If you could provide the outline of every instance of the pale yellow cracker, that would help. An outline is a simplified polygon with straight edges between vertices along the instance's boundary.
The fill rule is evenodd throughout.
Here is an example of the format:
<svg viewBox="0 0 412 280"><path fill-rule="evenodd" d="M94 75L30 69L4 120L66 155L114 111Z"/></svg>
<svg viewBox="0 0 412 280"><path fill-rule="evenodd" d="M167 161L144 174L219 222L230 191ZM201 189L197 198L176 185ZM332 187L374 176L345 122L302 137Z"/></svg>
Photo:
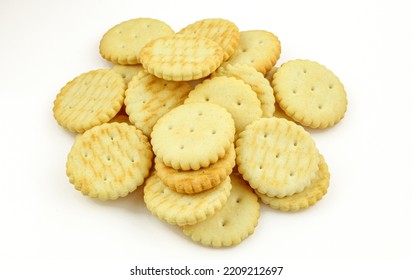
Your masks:
<svg viewBox="0 0 412 280"><path fill-rule="evenodd" d="M144 200L149 211L160 219L165 221L171 224L175 224L181 226L194 224L202 221L213 215L224 206L229 196L232 187L229 177L215 188L196 194L184 194L173 191L165 185L156 174L155 174L146 180L144 188Z"/></svg>
<svg viewBox="0 0 412 280"><path fill-rule="evenodd" d="M277 66L273 66L271 70L270 70L265 74L265 78L269 81L270 85L272 85L273 77L276 72L278 68Z"/></svg>
<svg viewBox="0 0 412 280"><path fill-rule="evenodd" d="M263 203L270 205L270 207L284 211L296 211L301 210L313 205L323 197L327 192L329 186L330 176L327 165L325 161L323 156L320 155L319 168L314 179L311 181L310 185L305 187L305 188L302 192L295 194L291 196L280 198L273 197L269 197L258 192L255 193L259 196Z"/></svg>
<svg viewBox="0 0 412 280"><path fill-rule="evenodd" d="M123 65L117 64L112 67L112 70L121 75L127 86L130 81L131 81L133 77L139 73L140 71L144 70L143 66L141 64L133 65Z"/></svg>
<svg viewBox="0 0 412 280"><path fill-rule="evenodd" d="M236 144L238 171L242 174L243 178L249 182L250 186L261 193L271 197L275 196L280 197L288 196L302 191L311 181L315 176L318 169L319 155L314 142L309 133L300 126L292 122L274 117L259 119L251 124L240 134Z"/></svg>
<svg viewBox="0 0 412 280"><path fill-rule="evenodd" d="M235 153L234 144L232 146L222 159L219 160L215 163L205 168L202 168L198 170L190 170L188 171L176 170L163 164L163 163L159 158L155 158L155 168L159 177L163 182L166 185L173 190L178 192L191 194L201 192L212 188L218 185L230 175L235 164Z"/></svg>
<svg viewBox="0 0 412 280"><path fill-rule="evenodd" d="M246 84L242 81L232 77L218 76L204 81L198 85L190 92L188 97L185 101L185 104L189 104L193 102L204 102L217 104L227 109L231 114L235 122L236 130L237 133L243 131L246 126L253 121L260 118L262 115L261 105L256 93L252 90L250 86Z"/></svg>
<svg viewBox="0 0 412 280"><path fill-rule="evenodd" d="M156 19L146 18L138 18L125 21L116 25L108 30L103 36L100 42L99 50L102 57L117 64L128 65L138 64L140 61L140 51L146 44L155 39L165 36L169 36L174 34L172 28L162 21Z"/></svg>
<svg viewBox="0 0 412 280"><path fill-rule="evenodd" d="M80 191L85 195L103 200L114 199L125 196L142 184L149 173L152 163L153 154L147 137L143 135L141 131L132 126L125 123L114 122L96 126L82 134L77 135L76 139L67 158L66 169L67 176L76 189Z"/></svg>
<svg viewBox="0 0 412 280"><path fill-rule="evenodd" d="M124 95L126 86L121 76L114 72L107 69L100 69L87 72L80 75L65 85L57 96L54 102L53 112L55 118L60 125L72 131L81 133L95 126L109 121L116 115L121 108L124 100Z"/></svg>
<svg viewBox="0 0 412 280"><path fill-rule="evenodd" d="M178 32L178 34L181 34L199 37L204 37L210 39L214 41L220 45L224 51L224 60L227 60L235 51L240 39L240 35L238 27L232 22L228 20L219 18L209 18L207 19L203 19L189 25Z"/></svg>
<svg viewBox="0 0 412 280"><path fill-rule="evenodd" d="M140 53L142 66L150 73L158 77L166 80L181 81L185 81L199 79L207 76L216 70L222 63L224 55L223 49L215 42L209 39L202 37L193 37L182 35L176 35L157 39L147 44Z"/></svg>
<svg viewBox="0 0 412 280"><path fill-rule="evenodd" d="M184 104L175 108L160 118L154 127L151 136L151 141L154 153L162 160L165 165L178 169L189 170L197 170L202 167L206 167L222 158L230 147L234 140L235 128L233 118L227 110L220 106L210 103L203 102L199 103Z"/></svg>
<svg viewBox="0 0 412 280"><path fill-rule="evenodd" d="M328 69L324 66L316 62L307 60L295 60L284 63L276 72L272 83L277 101L284 112L294 120L305 126L316 128L324 128L332 126L339 122L343 118L347 108L347 97L344 87L338 78Z"/></svg>
<svg viewBox="0 0 412 280"><path fill-rule="evenodd" d="M251 30L249 31L244 31L240 32L240 39L239 44L235 52L226 63L231 64L246 64L252 66L258 71L264 74L272 68L276 63L280 56L281 48L278 38L271 32L263 30Z"/></svg>
<svg viewBox="0 0 412 280"><path fill-rule="evenodd" d="M228 64L218 68L217 71L212 74L212 77L219 76L224 76L233 77L242 80L252 88L252 90L256 92L258 98L261 103L262 117L272 117L275 111L275 99L273 89L270 84L265 78L262 73L258 72L256 69L248 65L236 64L234 65Z"/></svg>
<svg viewBox="0 0 412 280"><path fill-rule="evenodd" d="M216 214L202 222L192 225L183 226L183 231L185 235L190 236L192 240L206 246L216 247L231 246L238 244L253 233L256 226L257 226L260 215L260 206L257 197L247 183L237 176L231 175L232 190L227 202Z"/></svg>
<svg viewBox="0 0 412 280"><path fill-rule="evenodd" d="M172 109L182 104L192 88L187 82L183 82L167 81L150 74L143 70L130 82L125 94L126 96L124 102L126 106L126 111L129 116L130 121L138 128L141 129L146 136L150 136L153 127L159 118Z"/></svg>

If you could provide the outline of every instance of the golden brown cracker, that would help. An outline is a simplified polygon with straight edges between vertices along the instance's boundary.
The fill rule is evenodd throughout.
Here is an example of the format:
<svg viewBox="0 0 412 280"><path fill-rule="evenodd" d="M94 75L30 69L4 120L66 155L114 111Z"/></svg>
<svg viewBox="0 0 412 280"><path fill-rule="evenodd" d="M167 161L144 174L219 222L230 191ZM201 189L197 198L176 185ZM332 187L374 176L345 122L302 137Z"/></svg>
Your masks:
<svg viewBox="0 0 412 280"><path fill-rule="evenodd" d="M146 45L140 53L142 66L150 73L158 77L166 80L181 81L186 81L199 79L207 76L216 70L222 63L224 55L223 49L215 42L209 39L202 37L192 37L178 34L180 35L164 37L154 40Z"/></svg>
<svg viewBox="0 0 412 280"><path fill-rule="evenodd" d="M96 126L82 134L77 135L76 139L67 158L66 169L67 176L76 189L80 191L85 195L103 200L114 199L125 196L140 186L148 175L152 164L153 155L147 137L143 135L141 131L132 126L125 123L114 122Z"/></svg>
<svg viewBox="0 0 412 280"><path fill-rule="evenodd" d="M183 104L184 101L192 88L187 82L166 81L148 73L143 71L134 77L125 93L126 96L124 102L126 106L126 111L129 116L130 121L138 128L141 129L146 136L150 137L153 127L160 117L179 105Z"/></svg>
<svg viewBox="0 0 412 280"><path fill-rule="evenodd" d="M182 34L190 36L203 37L210 39L214 41L219 44L224 51L224 60L227 60L235 51L240 39L240 35L238 27L232 22L228 20L219 18L208 18L201 20L197 21L189 25L178 32L178 34Z"/></svg>
<svg viewBox="0 0 412 280"><path fill-rule="evenodd" d="M121 76L114 72L107 69L100 69L98 70L93 70L78 76L64 86L56 97L53 109L54 117L60 125L72 131L81 133L95 126L109 121L118 113L122 106L124 100L125 84Z"/></svg>
<svg viewBox="0 0 412 280"><path fill-rule="evenodd" d="M182 171L184 170L176 170L163 164L163 163L159 158L155 158L155 166L157 174L164 184L176 192L187 193L189 194L201 192L212 188L218 185L230 175L235 164L235 150L233 144L223 158L212 164L207 167L196 170Z"/></svg>
<svg viewBox="0 0 412 280"><path fill-rule="evenodd" d="M202 221L215 214L226 202L230 194L231 186L229 177L216 187L206 191L195 194L185 194L176 192L167 187L156 174L155 174L146 180L144 188L144 200L149 211L160 219L165 221L171 224L175 224L181 226L194 224Z"/></svg>

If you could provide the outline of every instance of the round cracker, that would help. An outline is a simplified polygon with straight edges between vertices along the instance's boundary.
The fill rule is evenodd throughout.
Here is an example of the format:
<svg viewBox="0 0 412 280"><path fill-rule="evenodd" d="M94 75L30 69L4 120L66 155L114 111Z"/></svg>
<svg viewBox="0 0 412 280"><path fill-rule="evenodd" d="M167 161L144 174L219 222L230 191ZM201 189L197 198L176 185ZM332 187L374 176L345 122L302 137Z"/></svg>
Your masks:
<svg viewBox="0 0 412 280"><path fill-rule="evenodd" d="M298 211L309 207L317 203L317 201L321 200L327 192L329 185L330 178L330 174L326 163L323 156L320 155L319 165L319 169L316 174L315 178L311 181L310 185L306 187L302 192L295 194L291 196L281 198L273 197L269 197L263 194L256 192L256 193L263 203L270 205L273 209L277 209L283 211Z"/></svg>
<svg viewBox="0 0 412 280"><path fill-rule="evenodd" d="M234 144L232 146L222 159L219 160L215 163L205 168L202 168L198 170L190 170L188 171L176 170L163 164L163 163L159 158L155 158L155 168L159 177L168 187L177 192L192 194L204 191L212 188L218 185L230 175L235 164L235 153Z"/></svg>
<svg viewBox="0 0 412 280"><path fill-rule="evenodd" d="M220 45L224 51L224 60L227 60L235 51L240 39L240 35L238 27L233 23L228 20L219 18L210 18L206 19L203 19L189 25L178 32L177 34L182 34L192 36L200 37L204 37L210 39L214 41Z"/></svg>
<svg viewBox="0 0 412 280"><path fill-rule="evenodd" d="M145 71L141 71L138 75L136 75L130 83L125 93L125 98L124 102L126 106L126 111L129 116L130 122L134 124L137 128L141 129L145 135L149 137L157 120L172 109L183 103L192 88L188 82L181 82L167 81L150 74Z"/></svg>
<svg viewBox="0 0 412 280"><path fill-rule="evenodd" d="M70 182L74 187L85 195L103 200L112 200L125 196L142 184L149 173L152 163L153 154L150 147L147 137L133 126L123 123L113 122L94 127L82 134L78 134L68 156L66 166L66 172Z"/></svg>
<svg viewBox="0 0 412 280"><path fill-rule="evenodd" d="M185 235L190 236L193 241L201 243L202 245L215 247L230 246L236 245L249 236L253 234L254 230L257 225L260 214L260 206L257 197L252 190L242 178L238 176L231 175L232 191L224 207L211 217L202 222L192 225L184 226L183 231Z"/></svg>
<svg viewBox="0 0 412 280"><path fill-rule="evenodd" d="M344 87L338 78L328 69L324 66L316 62L307 60L293 60L285 63L278 69L274 75L272 85L278 102L283 111L295 121L305 126L316 128L324 128L332 126L339 122L343 118L347 108L347 99Z"/></svg>
<svg viewBox="0 0 412 280"><path fill-rule="evenodd" d="M124 100L124 95L126 86L121 76L113 71L106 69L99 69L90 71L82 74L66 84L57 95L55 100L53 109L54 117L60 125L72 131L81 133L93 127L109 121L120 111Z"/></svg>
<svg viewBox="0 0 412 280"><path fill-rule="evenodd" d="M232 187L229 177L216 187L207 191L195 194L186 194L175 192L165 185L155 173L150 178L146 180L144 188L144 200L149 211L160 219L165 221L171 224L175 224L181 226L194 224L202 221L215 214L220 209L221 209L228 199Z"/></svg>
<svg viewBox="0 0 412 280"><path fill-rule="evenodd" d="M138 64L140 61L140 54L141 50L146 44L155 39L165 36L169 36L175 34L171 27L164 22L156 19L148 18L138 18L125 21L114 26L105 33L100 41L99 50L102 57L117 64L130 65Z"/></svg>
<svg viewBox="0 0 412 280"><path fill-rule="evenodd" d="M199 103L184 104L175 108L160 118L153 128L151 136L151 141L154 153L162 160L164 164L175 169L190 170L196 170L214 163L224 156L226 152L230 147L234 140L235 126L232 116L223 107L210 103L203 102Z"/></svg>
<svg viewBox="0 0 412 280"><path fill-rule="evenodd" d="M258 191L271 197L275 196L280 197L289 196L302 191L311 181L315 176L318 169L319 156L318 151L313 140L308 132L301 127L292 122L279 118L274 117L259 119L248 126L240 135L236 143L236 147L238 170L242 175L245 180L249 182L250 186Z"/></svg>
<svg viewBox="0 0 412 280"><path fill-rule="evenodd" d="M268 31L262 30L251 30L240 32L240 40L237 48L234 54L224 63L231 64L246 64L252 66L258 71L264 74L274 66L280 57L281 47L277 36Z"/></svg>
<svg viewBox="0 0 412 280"><path fill-rule="evenodd" d="M227 109L231 114L235 122L236 132L239 133L249 124L262 116L262 111L260 102L256 94L249 85L246 84L242 81L232 77L218 76L204 81L198 85L190 92L188 97L185 101L185 104L189 104L195 102L204 102L217 104Z"/></svg>
<svg viewBox="0 0 412 280"><path fill-rule="evenodd" d="M233 77L241 80L250 86L257 96L261 104L262 113L262 117L272 117L275 111L275 97L273 91L273 89L267 79L263 75L254 68L248 65L244 65L238 64L234 65L228 64L218 68L217 71L212 74L212 77L219 76L224 76Z"/></svg>
<svg viewBox="0 0 412 280"><path fill-rule="evenodd" d="M194 37L178 34L179 35L165 37L154 40L146 45L140 53L142 66L150 73L158 77L166 80L181 81L186 81L199 79L207 76L216 70L222 63L224 55L223 49L215 42L209 39L202 37Z"/></svg>

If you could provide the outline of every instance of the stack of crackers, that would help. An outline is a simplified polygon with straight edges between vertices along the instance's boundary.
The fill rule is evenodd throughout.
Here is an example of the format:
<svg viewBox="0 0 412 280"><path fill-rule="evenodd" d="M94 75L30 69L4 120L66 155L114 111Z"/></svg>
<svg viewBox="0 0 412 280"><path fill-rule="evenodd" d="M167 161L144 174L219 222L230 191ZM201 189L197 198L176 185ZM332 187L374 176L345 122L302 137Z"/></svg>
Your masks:
<svg viewBox="0 0 412 280"><path fill-rule="evenodd" d="M176 32L164 22L149 18L137 18L117 24L105 33L100 42L100 55L114 64L112 68L93 70L78 76L66 84L56 96L53 109L54 117L60 125L71 131L78 133L67 159L66 173L74 187L85 195L103 200L111 200L128 195L139 187L144 187L144 201L148 209L161 220L180 227L193 240L207 246L219 247L236 245L254 232L260 215L260 201L282 211L297 211L313 205L327 193L330 176L327 165L306 127L322 129L337 124L345 115L347 104L346 92L339 79L323 65L310 60L292 60L276 67L282 49L277 36L266 30L239 31L238 27L230 20L213 18L197 21Z"/></svg>

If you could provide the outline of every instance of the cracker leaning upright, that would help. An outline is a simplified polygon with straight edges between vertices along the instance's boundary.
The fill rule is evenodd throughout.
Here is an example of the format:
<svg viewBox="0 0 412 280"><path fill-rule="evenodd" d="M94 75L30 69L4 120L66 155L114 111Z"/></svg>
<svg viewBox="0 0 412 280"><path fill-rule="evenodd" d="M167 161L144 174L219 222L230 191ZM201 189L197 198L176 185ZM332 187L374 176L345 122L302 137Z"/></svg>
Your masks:
<svg viewBox="0 0 412 280"><path fill-rule="evenodd" d="M224 108L214 104L203 102L199 103L184 104L175 108L160 118L153 128L151 136L151 141L154 153L162 160L164 164L175 169L190 170L197 170L202 167L206 167L222 158L229 149L234 140L235 128L234 122L232 116Z"/></svg>
<svg viewBox="0 0 412 280"><path fill-rule="evenodd" d="M224 55L223 49L215 42L209 39L202 37L197 37L187 36L179 34L179 35L164 37L154 40L146 45L142 50L140 54L141 62L144 68L150 73L158 77L166 80L181 81L186 81L199 79L207 76L216 70L222 63Z"/></svg>
<svg viewBox="0 0 412 280"><path fill-rule="evenodd" d="M100 125L88 130L83 134L77 135L76 139L67 158L66 169L67 176L76 189L91 197L96 197L102 200L113 199L125 196L140 186L148 175L152 162L153 155L147 137L143 135L141 131L132 126L125 123L112 122Z"/></svg>
<svg viewBox="0 0 412 280"><path fill-rule="evenodd" d="M270 197L282 197L291 195L302 191L311 181L315 176L318 169L319 154L314 142L309 133L295 123L282 119L274 117L259 119L251 124L241 133L236 143L236 147L238 170L245 180L249 182L250 186L259 192Z"/></svg>

